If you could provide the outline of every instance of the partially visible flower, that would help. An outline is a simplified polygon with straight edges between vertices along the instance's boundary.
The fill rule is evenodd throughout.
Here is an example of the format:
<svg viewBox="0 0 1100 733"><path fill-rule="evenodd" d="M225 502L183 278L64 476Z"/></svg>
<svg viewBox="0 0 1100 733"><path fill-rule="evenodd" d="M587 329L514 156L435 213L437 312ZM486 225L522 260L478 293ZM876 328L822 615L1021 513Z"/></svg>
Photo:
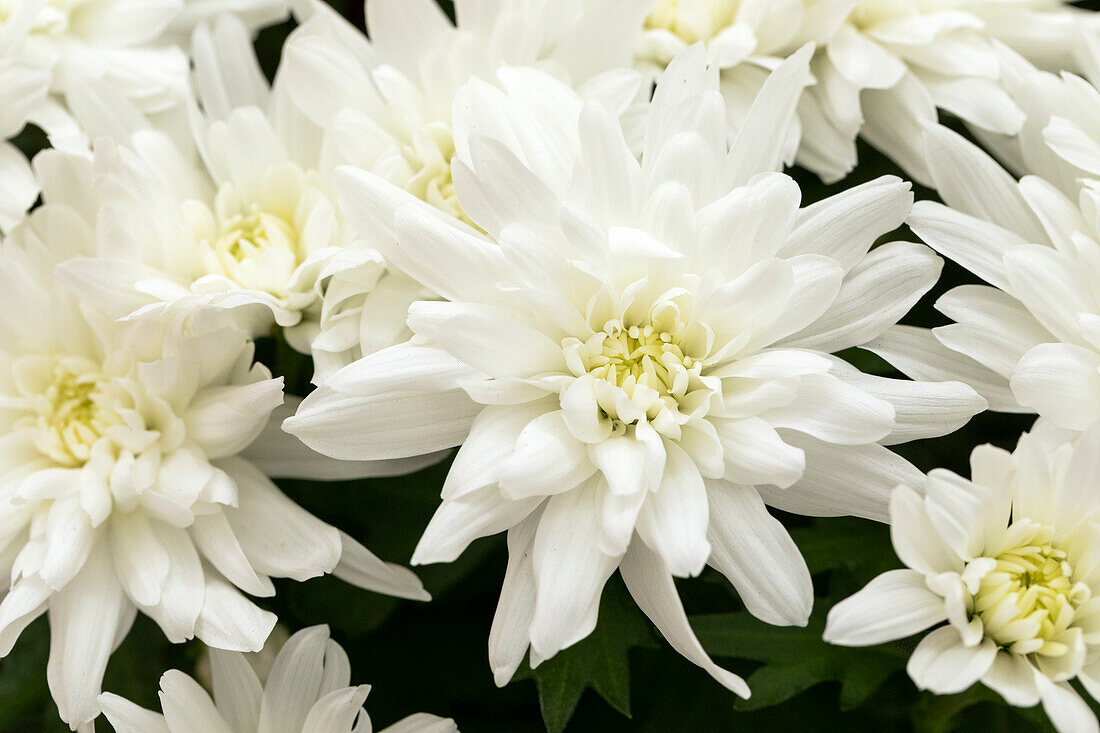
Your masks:
<svg viewBox="0 0 1100 733"><path fill-rule="evenodd" d="M404 597L426 598L419 581L406 569L383 563L351 538L310 515L283 495L268 477L334 478L373 474L377 468L338 465L312 453L279 429L279 421L296 403L283 406L282 381L253 360L253 343L224 312L209 310L120 322L53 281L57 261L93 251L93 226L83 216L92 199L39 206L0 246L0 590L0 657L8 654L25 627L44 612L49 614L51 639L47 679L62 718L76 729L99 714L96 698L109 655L128 631L138 609L154 619L173 643L197 637L215 648L259 651L276 619L242 595L271 596L276 592L270 577L305 579L331 572L361 586ZM77 176L87 173L71 155L48 150L35 163ZM53 184L78 191L79 180L62 176ZM95 300L125 299L130 294L119 292Z"/></svg>
<svg viewBox="0 0 1100 733"><path fill-rule="evenodd" d="M194 35L195 86L200 108L190 115L195 140L176 140L167 132L152 128L140 111L102 85L96 89L104 104L81 111L80 122L98 140L92 165L73 158L67 165L88 171L77 186L61 186L52 167L40 166L40 179L49 201L70 204L73 195L92 197L95 207L80 214L109 233L97 238L92 258L65 263L61 275L82 297L99 298L99 305L116 317L138 317L185 305L225 307L239 312L254 335L266 334L276 323L294 349L315 356L317 379L363 354L408 338L404 315L410 302L432 294L400 273L387 272L382 256L348 228L329 195L332 162L323 158L329 147L323 131L301 116L290 103L281 79L270 89L255 58L247 28L233 16L221 16L211 25L201 24ZM112 292L132 291L126 301L101 302L107 281Z"/></svg>
<svg viewBox="0 0 1100 733"><path fill-rule="evenodd" d="M177 669L166 672L159 683L162 714L147 710L117 695L105 692L99 698L105 716L118 733L283 733L371 733L373 727L364 706L371 685L350 686L351 672L348 656L336 642L330 639L327 626L315 626L299 631L289 638L279 651L266 683L262 683L242 654L212 649L210 653L213 666L212 697L192 678ZM378 733L459 733L454 721L423 713L410 716Z"/></svg>
<svg viewBox="0 0 1100 733"><path fill-rule="evenodd" d="M1015 134L1024 122L1023 113L999 85L1000 69L992 40L1005 41L1036 62L1058 69L1080 69L1085 28L1097 28L1093 15L1059 0L1029 0L1007 3L996 0L951 1L841 0L653 0L638 52L641 68L660 68L691 43L706 41L709 60L722 70L722 90L732 124L742 120L769 70L808 41L820 47L811 64L814 80L800 103L801 136L793 134L787 152L803 165L830 181L839 180L856 165L855 140L858 134L890 156L920 182L929 182L919 143L920 121L934 121L939 107L990 133Z"/></svg>
<svg viewBox="0 0 1100 733"><path fill-rule="evenodd" d="M932 629L917 645L906 668L917 687L939 694L960 693L979 680L1014 706L1029 707L1040 702L1060 733L1098 731L1097 719L1069 682L1076 678L1090 695L1100 700L1100 493L1100 423L1074 443L1049 451L1028 434L1022 437L1014 454L987 445L976 448L971 457L971 481L944 470L930 472L923 495L906 486L899 487L891 497L890 513L893 547L907 568L886 572L830 611L824 636L831 643L853 646L878 644Z"/></svg>
<svg viewBox="0 0 1100 733"><path fill-rule="evenodd" d="M956 322L930 331L909 327L892 328L867 346L910 376L921 379L960 379L978 390L996 411L1036 413L1042 418L1033 432L1063 443L1100 419L1100 290L1097 273L1100 260L1100 183L1089 181L1063 183L1070 195L1046 179L1029 174L1018 182L983 151L946 127L928 126L923 134L928 164L943 203L917 202L907 223L928 244L990 284L958 286L940 298L935 307ZM1052 155L1047 157L1048 170L1068 170ZM1067 79L1062 93L1087 85ZM1100 102L1091 86L1081 101ZM1075 159L1082 170L1092 165L1086 156Z"/></svg>
<svg viewBox="0 0 1100 733"><path fill-rule="evenodd" d="M933 384L873 378L830 355L874 337L900 318L937 279L941 261L920 244L890 243L870 251L872 242L901 223L913 201L907 183L886 177L802 209L797 183L776 171L807 71L809 48L782 64L767 81L735 141L728 145L724 107L701 43L676 57L656 87L639 162L630 151L616 109L598 100L585 103L571 88L533 69L504 69L496 86L476 80L460 92L454 123L459 156L453 165L458 201L482 235L373 174L343 169L341 204L355 226L367 229L394 220L399 239L393 261L451 302L416 302L408 315L414 340L373 354L340 371L309 397L286 428L320 450L340 458L396 458L462 444L443 488L443 501L414 554L414 562L452 562L475 538L509 530L510 562L490 640L490 659L499 684L508 681L529 648L534 665L592 632L604 583L618 569L634 597L676 649L738 694L749 694L744 681L716 666L701 649L688 624L671 578L698 575L708 561L728 577L752 612L773 624L805 624L813 600L809 573L795 545L764 504L810 515L854 514L884 519L888 488L921 473L882 445L950 432L985 407L982 399L960 383Z"/></svg>
<svg viewBox="0 0 1100 733"><path fill-rule="evenodd" d="M184 101L189 66L185 46L190 31L199 21L219 13L234 12L250 23L252 29L286 18L288 0L240 0L230 3L207 0L148 0L137 6L125 0L0 0L0 64L11 62L25 63L46 71L49 96L38 96L35 106L12 105L20 96L20 87L0 86L0 108L10 113L19 108L22 117L15 130L31 121L50 133L55 145L67 146L87 141L68 115L69 94L79 93L89 80L103 83L137 104L146 112L161 112Z"/></svg>

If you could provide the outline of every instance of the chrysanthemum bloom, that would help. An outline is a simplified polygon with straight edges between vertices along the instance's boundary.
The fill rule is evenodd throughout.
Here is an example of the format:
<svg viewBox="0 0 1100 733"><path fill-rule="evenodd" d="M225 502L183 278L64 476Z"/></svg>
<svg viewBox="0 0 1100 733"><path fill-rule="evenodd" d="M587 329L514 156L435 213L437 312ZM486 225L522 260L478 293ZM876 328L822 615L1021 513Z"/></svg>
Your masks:
<svg viewBox="0 0 1100 733"><path fill-rule="evenodd" d="M930 473L922 495L908 487L899 487L890 499L892 545L907 569L888 571L830 611L824 638L838 645L865 646L907 637L935 626L916 646L906 669L918 687L940 694L960 693L979 680L1015 706L1030 707L1040 702L1061 733L1097 731L1097 721L1083 699L1068 684L1075 677L1094 698L1100 690L1100 494L1100 428L1091 428L1075 443L1045 451L1033 437L1024 435L1013 455L988 445L976 448L971 457L972 481L940 469Z"/></svg>
<svg viewBox="0 0 1100 733"><path fill-rule="evenodd" d="M295 633L279 651L265 685L260 681L242 654L211 649L213 698L190 676L174 669L164 674L160 683L161 714L142 708L116 694L104 693L99 697L105 715L117 733L370 733L373 726L363 705L371 685L350 686L351 672L348 656L336 642L330 639L327 626L314 626ZM378 733L459 733L454 721L427 714L414 714Z"/></svg>
<svg viewBox="0 0 1100 733"><path fill-rule="evenodd" d="M193 140L178 140L165 131L153 129L136 108L101 84L91 90L102 102L81 111L80 122L98 140L93 165L73 157L62 172L41 165L39 173L52 201L61 185L54 178L76 168L84 172L82 193L95 199L95 208L82 214L109 227L109 234L97 237L94 259L66 263L61 274L82 297L102 299L106 282L110 291L133 291L125 302L98 303L115 317L142 316L172 307L210 305L238 310L254 334L267 333L276 323L294 349L314 356L319 377L375 349L403 341L409 334L403 320L409 304L431 293L409 279L387 273L382 257L348 229L330 197L331 163L324 162L325 133L295 111L280 80L270 89L256 61L247 28L234 16L222 16L211 26L201 24L194 36L195 88L201 110L192 112Z"/></svg>
<svg viewBox="0 0 1100 733"><path fill-rule="evenodd" d="M1024 121L1023 114L998 84L1000 71L991 38L1003 41L1052 69L1080 68L1073 52L1081 42L1081 27L1096 23L1090 14L1059 0L944 2L940 0L840 0L654 0L639 50L639 63L644 67L662 66L691 43L706 41L710 60L722 69L722 91L733 122L742 119L770 68L808 41L820 46L811 66L816 83L808 88L799 110L803 130L797 161L828 180L838 180L855 166L857 133L887 154L923 183L929 181L919 142L919 121L935 121L938 106L991 133L1015 134Z"/></svg>
<svg viewBox="0 0 1100 733"><path fill-rule="evenodd" d="M0 656L7 655L27 624L48 611L51 634L47 679L62 718L76 729L99 714L96 700L109 655L127 633L138 609L155 620L173 643L196 637L219 649L260 650L276 618L242 595L269 596L275 593L270 577L309 578L331 571L355 584L402 597L426 598L418 580L408 570L382 562L349 537L305 512L281 493L267 476L332 478L371 474L377 468L347 467L311 453L279 429L282 383L254 360L248 336L218 310L120 323L51 281L57 259L89 252L93 233L82 216L88 198L69 206L49 202L33 213L0 247L0 558ZM39 164L64 169L66 154L46 153ZM59 184L77 191L77 180L64 178Z"/></svg>
<svg viewBox="0 0 1100 733"><path fill-rule="evenodd" d="M47 70L49 94L39 99L40 104L23 108L23 122L32 122L50 133L56 144L71 144L84 138L67 113L68 95L78 91L87 80L96 80L109 86L148 112L160 112L183 101L188 71L188 60L182 46L197 23L218 13L233 12L254 29L286 18L287 0L239 0L228 3L214 3L209 0L147 0L138 7L125 0L5 0L0 6L0 60L17 60ZM18 89L0 86L0 108L4 108Z"/></svg>
<svg viewBox="0 0 1100 733"><path fill-rule="evenodd" d="M888 488L921 474L881 444L950 432L985 405L961 383L925 384L868 377L828 354L869 340L898 319L935 282L941 262L923 246L895 242L867 252L877 237L896 228L912 205L908 184L886 177L801 210L798 186L775 172L806 76L809 49L787 61L770 77L735 143L727 147L724 108L701 44L675 59L659 84L648 119L642 164L630 153L614 110L598 101L585 104L571 89L534 70L511 70L500 79L506 91L476 81L461 93L455 116L457 159L452 167L459 203L485 237L379 178L360 171L343 170L341 204L353 221L395 216L400 245L386 255L451 302L416 302L408 317L416 338L347 366L308 399L285 427L314 447L340 458L394 458L462 444L442 491L444 500L416 550L414 562L451 562L477 537L509 530L510 564L490 641L490 661L500 683L507 682L531 644L534 665L592 631L602 587L617 567L640 605L677 649L739 694L749 693L743 681L713 665L688 627L671 578L697 575L708 561L728 577L753 613L775 624L804 624L813 601L809 573L795 545L764 504L812 515L855 514L884 520Z"/></svg>
<svg viewBox="0 0 1100 733"><path fill-rule="evenodd" d="M923 134L928 164L944 204L917 202L907 223L926 242L991 285L965 285L949 291L935 305L957 323L931 330L904 328L891 330L868 346L910 376L922 379L961 379L976 388L996 410L1040 414L1035 434L1056 443L1068 440L1100 418L1100 305L1095 274L1100 255L1100 188L1096 182L1078 180L1077 173L1097 166L1085 144L1063 144L1074 127L1068 118L1050 117L1049 107L1100 111L1100 93L1076 76L1059 79L1032 69L1032 99L1050 90L1051 97L1038 105L1048 107L1046 128L1068 162L1040 149L1043 130L1033 131L1016 143L1020 163L1035 162L1059 184L1030 174L1018 182L980 149L944 127L928 127Z"/></svg>

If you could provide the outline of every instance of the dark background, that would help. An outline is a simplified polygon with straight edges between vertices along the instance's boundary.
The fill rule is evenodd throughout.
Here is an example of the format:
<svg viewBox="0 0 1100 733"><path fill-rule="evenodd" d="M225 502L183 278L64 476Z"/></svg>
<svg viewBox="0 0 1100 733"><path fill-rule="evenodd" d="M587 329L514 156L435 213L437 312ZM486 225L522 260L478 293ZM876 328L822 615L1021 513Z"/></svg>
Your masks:
<svg viewBox="0 0 1100 733"><path fill-rule="evenodd" d="M750 678L754 698L742 702L670 649L633 605L616 577L606 589L598 628L593 636L544 664L535 675L524 668L506 688L496 689L487 662L487 639L507 556L502 536L479 540L454 564L416 569L435 599L427 604L396 600L363 591L327 577L305 583L277 582L278 597L263 601L290 630L326 622L351 657L354 682L374 685L366 706L377 730L415 711L452 716L465 733L567 731L571 732L776 730L791 731L863 730L940 732L981 726L987 731L1050 730L1039 709L1016 711L979 685L960 695L941 697L916 692L903 670L914 639L858 651L831 647L819 639L827 608L884 570L898 566L885 526L854 519L814 520L777 513L793 533L814 575L818 601L808 629L776 629L751 619L728 584L713 571L677 584L700 638L719 663ZM447 463L405 478L333 484L280 482L285 491L307 509L347 531L387 560L405 563L436 506ZM49 630L43 617L27 629L9 657L0 662L0 732L64 731L44 682ZM157 710L157 680L170 667L192 672L203 648L198 642L171 646L152 622L142 616L111 661L104 688ZM897 450L924 470L943 466L966 475L971 447L987 441L1010 449L1030 419L987 412L952 436L902 445ZM806 171L793 169L807 204L882 174L905 175L873 149L861 143L859 169L841 184L827 187ZM261 343L261 358L278 368L300 395L308 388L309 364L277 339ZM976 280L949 262L942 279L903 322L926 327L947 322L932 306L946 289ZM263 31L256 44L268 75L277 67L281 43L293 26L289 23ZM885 363L863 351L843 354L866 371L896 376ZM363 7L355 0L329 0L355 24L363 27ZM29 129L18 140L28 154L43 146L41 134ZM881 241L916 238L904 230ZM936 198L932 192L917 187L918 198ZM1098 10L1100 0L1078 4Z"/></svg>

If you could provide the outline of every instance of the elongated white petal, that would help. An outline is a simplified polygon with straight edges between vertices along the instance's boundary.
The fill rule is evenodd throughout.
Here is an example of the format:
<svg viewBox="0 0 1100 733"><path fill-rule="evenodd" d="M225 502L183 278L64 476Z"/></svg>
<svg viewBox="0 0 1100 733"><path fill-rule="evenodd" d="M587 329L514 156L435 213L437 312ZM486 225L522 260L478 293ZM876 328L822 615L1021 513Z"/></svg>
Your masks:
<svg viewBox="0 0 1100 733"><path fill-rule="evenodd" d="M164 719L163 715L143 708L113 693L102 693L98 699L99 704L105 717L117 733L171 733Z"/></svg>
<svg viewBox="0 0 1100 733"><path fill-rule="evenodd" d="M906 670L919 689L926 689L939 694L954 694L967 689L989 670L998 651L992 639L986 638L978 646L970 647L964 646L957 631L949 625L936 629L925 636L914 651L907 664Z"/></svg>
<svg viewBox="0 0 1100 733"><path fill-rule="evenodd" d="M947 619L943 600L926 587L923 574L913 570L903 569L889 571L877 577L856 594L834 606L829 613L824 636L827 642L849 646L872 645L907 637Z"/></svg>
<svg viewBox="0 0 1100 733"><path fill-rule="evenodd" d="M100 547L92 552L80 573L51 599L49 609L51 643L47 672L47 681L61 717L74 728L95 718L100 712L97 700L110 653L114 648L120 622L129 604L116 577L106 547Z"/></svg>
<svg viewBox="0 0 1100 733"><path fill-rule="evenodd" d="M630 593L644 613L656 625L670 645L686 658L700 667L726 688L744 698L749 698L749 688L742 678L717 666L706 653L691 628L679 598L671 575L659 557L642 542L634 542L620 563L620 571Z"/></svg>
<svg viewBox="0 0 1100 733"><path fill-rule="evenodd" d="M209 652L212 674L213 697L221 714L233 729L247 731L257 729L263 689L258 677L244 656L239 654L212 648Z"/></svg>
<svg viewBox="0 0 1100 733"><path fill-rule="evenodd" d="M595 627L603 586L618 565L619 558L606 555L599 548L598 493L599 480L595 479L574 490L551 497L539 521L531 554L536 591L536 604L530 630L531 647L543 658L548 658L590 634Z"/></svg>
<svg viewBox="0 0 1100 733"><path fill-rule="evenodd" d="M358 587L393 596L418 600L430 600L430 596L414 573L400 565L384 562L347 534L340 532L342 550L340 560L331 573L339 578Z"/></svg>
<svg viewBox="0 0 1100 733"><path fill-rule="evenodd" d="M762 620L775 625L806 625L813 603L813 588L808 569L798 549L782 524L768 513L763 501L754 489L714 480L707 482L707 495L710 507L710 522L707 534L712 550L708 563L717 569L732 583L748 610Z"/></svg>
<svg viewBox="0 0 1100 733"><path fill-rule="evenodd" d="M501 687L508 683L522 662L529 646L530 628L535 612L536 589L531 554L541 512L536 512L508 531L508 564L489 636L489 660L496 684Z"/></svg>
<svg viewBox="0 0 1100 733"><path fill-rule="evenodd" d="M165 720L170 729L193 730L206 730L212 733L232 733L232 730L221 715L208 694L195 680L178 670L170 670L163 675L160 682L161 692L161 702Z"/></svg>

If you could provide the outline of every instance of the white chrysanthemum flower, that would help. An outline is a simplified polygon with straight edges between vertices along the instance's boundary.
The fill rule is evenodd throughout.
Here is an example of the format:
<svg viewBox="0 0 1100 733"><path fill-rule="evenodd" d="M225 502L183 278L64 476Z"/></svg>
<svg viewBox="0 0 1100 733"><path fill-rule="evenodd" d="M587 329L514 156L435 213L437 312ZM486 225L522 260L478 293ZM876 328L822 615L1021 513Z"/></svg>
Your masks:
<svg viewBox="0 0 1100 733"><path fill-rule="evenodd" d="M143 708L117 695L105 693L99 697L105 716L118 733L324 733L371 733L372 723L363 705L372 686L350 686L351 670L346 652L330 638L327 626L313 626L293 634L280 649L266 682L261 682L243 654L211 649L213 697L191 677L176 669L163 674L160 683L161 714ZM385 728L378 733L459 733L454 721L423 713L415 714Z"/></svg>
<svg viewBox="0 0 1100 733"><path fill-rule="evenodd" d="M1085 433L1076 444L1045 451L1033 437L1024 435L1013 455L988 445L978 447L971 456L972 481L940 469L929 474L923 494L903 486L894 491L890 505L891 533L895 551L907 568L886 572L829 612L825 640L849 646L870 645L907 637L935 626L917 645L906 668L918 687L940 694L960 693L979 680L1018 707L1041 703L1060 733L1098 731L1097 721L1084 700L1068 684L1075 677L1094 698L1100 693L1100 528L1100 426Z"/></svg>
<svg viewBox="0 0 1100 733"><path fill-rule="evenodd" d="M145 111L161 111L184 101L189 62L181 45L198 22L219 13L236 13L254 29L287 17L287 0L244 0L222 4L207 0L145 0L138 4L124 0L2 0L0 7L0 59L18 60L48 70L49 96L40 100L41 104L26 110L22 122L32 121L67 142L80 133L65 118L66 98L89 80L101 81L137 104ZM0 107L7 107L9 93L19 91L0 86Z"/></svg>
<svg viewBox="0 0 1100 733"><path fill-rule="evenodd" d="M388 257L451 302L416 302L408 317L416 338L347 366L311 396L284 427L324 452L343 458L393 458L462 444L443 489L444 501L417 547L414 562L452 561L477 537L509 530L510 563L490 641L491 663L501 685L510 678L530 644L535 665L593 630L602 586L618 567L636 600L678 650L739 694L748 694L743 681L711 663L691 632L671 578L698 574L709 561L730 579L751 611L772 624L804 624L812 603L811 580L798 550L764 504L812 515L854 514L884 520L887 492L900 480L920 480L920 473L881 444L950 432L984 407L983 400L959 383L925 384L870 377L829 355L872 338L900 318L936 280L941 261L920 245L893 242L868 253L876 238L898 226L912 205L908 184L886 177L800 210L800 190L790 178L775 172L807 71L808 48L773 73L734 144L727 148L724 108L701 44L677 57L657 88L645 135L642 164L631 154L615 111L600 100L586 103L568 87L535 70L502 70L501 89L475 80L461 93L455 116L457 158L452 168L460 204L485 237L374 175L343 169L342 208L365 228L395 216L400 243Z"/></svg>
<svg viewBox="0 0 1100 733"><path fill-rule="evenodd" d="M139 316L186 304L243 309L251 330L258 335L278 323L291 346L315 357L318 377L368 352L408 338L403 316L411 302L431 295L421 286L387 269L381 256L350 231L329 195L332 166L323 160L326 143L323 132L295 111L280 81L270 90L256 62L246 26L233 16L223 16L212 27L202 24L194 34L195 83L202 112L191 115L195 141L175 142L167 132L151 129L139 111L106 88L97 89L105 104L81 111L80 121L93 135L100 136L93 165L74 160L68 165L91 168L85 193L95 200L94 218L114 231L97 239L95 258L63 265L62 275L82 297L103 298L103 283L112 282L110 292L133 291L125 303L99 303L116 317ZM40 172L47 192L65 189L46 166Z"/></svg>
<svg viewBox="0 0 1100 733"><path fill-rule="evenodd" d="M98 715L96 699L109 655L128 631L138 609L155 620L173 643L196 637L218 648L258 651L276 619L242 595L269 596L275 593L270 577L311 578L330 571L356 585L404 597L426 598L417 578L406 569L383 563L351 538L308 514L283 495L267 477L338 478L377 473L376 467L347 467L312 453L281 431L278 423L296 404L283 407L282 382L254 360L250 339L223 313L212 309L179 319L172 315L120 323L53 282L56 261L93 250L92 224L82 217L94 201L86 197L68 205L51 202L54 185L79 191L77 179L50 180L46 204L30 215L0 247L0 577L0 657L8 653L28 623L48 611L52 635L47 679L62 718L75 728ZM38 165L83 176L66 153L44 152Z"/></svg>
<svg viewBox="0 0 1100 733"><path fill-rule="evenodd" d="M326 163L350 165L371 171L453 217L471 223L457 202L450 164L456 152L451 119L457 91L473 77L495 81L497 68L537 65L577 84L585 96L607 98L623 114L643 91L642 76L627 69L648 0L602 0L588 8L589 0L548 0L489 6L477 0L456 2L458 25L454 27L433 0L371 0L365 9L370 40L322 2L307 3L302 26L287 40L279 73L301 113L325 131ZM386 279L375 285L365 281L357 290L350 278L325 298L325 308L341 313L349 310L338 303L357 304L370 288L372 301L358 321L349 316L321 320L317 349L361 356L408 335L390 324L401 324L412 300L432 297L429 293L412 291L401 274L391 269ZM370 242L393 240L392 228L360 232Z"/></svg>
<svg viewBox="0 0 1100 733"><path fill-rule="evenodd" d="M1056 69L1080 67L1074 50L1083 44L1081 25L1096 24L1089 14L1058 0L1028 0L1010 3L993 0L735 0L653 0L638 53L642 68L661 67L690 44L701 40L707 42L709 59L722 69L722 89L732 123L743 118L769 70L808 41L820 46L811 66L815 80L798 107L803 132L796 161L830 181L842 178L856 163L855 137L860 133L922 182L929 181L919 145L919 121L935 121L937 106L990 133L1016 134L1025 118L999 85L999 68L991 38L1007 42L1035 61ZM790 139L792 155L798 140L797 134Z"/></svg>
<svg viewBox="0 0 1100 733"><path fill-rule="evenodd" d="M959 379L973 386L998 411L1040 414L1035 433L1060 443L1100 420L1100 295L1095 274L1100 254L1100 183L1074 180L1074 172L1092 167L1087 147L1075 156L1068 145L1055 145L1073 164L1039 150L1043 129L1031 132L1016 145L1022 161L1039 163L1059 184L1029 174L1018 182L979 148L944 127L928 127L923 135L928 165L943 203L918 202L907 223L926 242L991 285L965 285L947 292L935 306L956 323L931 330L898 327L867 346L916 379ZM1052 90L1058 106L1100 110L1100 94L1077 77L1058 78L1033 70L1034 92ZM1049 111L1046 131L1065 131L1072 124L1066 119L1050 121Z"/></svg>

